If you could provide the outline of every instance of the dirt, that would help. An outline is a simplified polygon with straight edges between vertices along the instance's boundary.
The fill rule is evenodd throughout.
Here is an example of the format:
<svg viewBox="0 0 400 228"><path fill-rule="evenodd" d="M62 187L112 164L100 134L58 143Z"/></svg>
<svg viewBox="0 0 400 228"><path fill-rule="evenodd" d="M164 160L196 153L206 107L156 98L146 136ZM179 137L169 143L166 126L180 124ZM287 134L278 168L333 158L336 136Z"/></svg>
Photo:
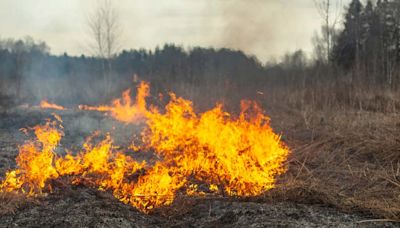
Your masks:
<svg viewBox="0 0 400 228"><path fill-rule="evenodd" d="M271 227L358 227L374 227L378 226L389 227L395 227L400 224L381 221L369 221L375 218L370 215L359 213L347 213L326 205L310 204L302 204L286 201L276 202L257 200L245 200L225 198L206 199L202 198L178 198L171 207L161 209L150 214L145 214L128 205L125 205L117 200L109 193L78 186L60 186L53 193L23 205L14 212L0 216L0 227ZM15 109L0 113L0 172L2 177L8 169L15 167L15 158L18 152L18 145L28 138L18 129L33 126L40 123L51 116L51 112L32 109ZM118 135L119 140L118 144L123 146L129 142L131 135L137 133L137 128L117 123L100 114L72 111L61 112L64 121L65 131L65 136L61 144L68 148L79 148L86 137L96 130Z"/></svg>
<svg viewBox="0 0 400 228"><path fill-rule="evenodd" d="M271 204L250 202L237 202L229 200L197 200L189 205L185 205L185 209L177 212L175 216L168 216L156 214L150 215L143 214L130 206L121 203L114 199L108 194L85 188L76 188L67 193L57 194L52 194L42 199L38 203L19 210L14 214L1 217L0 222L7 227L151 227L163 227L167 226L186 227L256 227L279 226L316 226L343 227L357 225L360 221L368 219L362 216L343 213L331 208L321 206L297 204L283 202Z"/></svg>

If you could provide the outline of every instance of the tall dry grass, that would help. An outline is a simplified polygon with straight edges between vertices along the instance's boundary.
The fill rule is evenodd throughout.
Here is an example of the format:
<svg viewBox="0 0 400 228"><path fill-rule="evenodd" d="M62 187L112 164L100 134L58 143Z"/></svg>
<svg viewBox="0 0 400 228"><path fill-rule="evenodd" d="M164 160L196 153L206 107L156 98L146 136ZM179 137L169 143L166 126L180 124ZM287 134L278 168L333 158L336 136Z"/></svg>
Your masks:
<svg viewBox="0 0 400 228"><path fill-rule="evenodd" d="M376 217L400 221L400 122L399 101L400 97L393 92L360 90L346 91L336 91L329 96L329 88L320 96L306 97L310 94L322 91L308 89L307 90L277 91L267 105L275 130L282 132L285 140L292 150L288 164L288 172L280 177L277 188L265 196L270 199L283 199L306 203L315 203L333 206L342 210L350 212L364 212ZM347 96L352 93L352 97Z"/></svg>

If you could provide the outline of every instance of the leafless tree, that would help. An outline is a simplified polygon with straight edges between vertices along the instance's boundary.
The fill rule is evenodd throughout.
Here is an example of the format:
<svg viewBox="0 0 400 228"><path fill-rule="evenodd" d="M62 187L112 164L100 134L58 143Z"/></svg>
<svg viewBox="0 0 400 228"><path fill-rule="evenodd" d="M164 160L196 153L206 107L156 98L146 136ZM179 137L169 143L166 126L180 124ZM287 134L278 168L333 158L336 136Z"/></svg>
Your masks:
<svg viewBox="0 0 400 228"><path fill-rule="evenodd" d="M112 61L120 49L120 44L121 28L119 23L117 11L112 4L111 0L99 0L96 8L90 16L88 20L88 24L90 29L90 34L92 42L90 46L93 53L102 60L102 66L104 82L105 92L106 97L110 91L110 84L113 71L112 65Z"/></svg>
<svg viewBox="0 0 400 228"><path fill-rule="evenodd" d="M335 28L337 24L340 17L342 5L342 0L314 0L314 4L323 21L322 32L322 38L325 44L325 50L326 60L329 61L331 54L332 47L336 29Z"/></svg>

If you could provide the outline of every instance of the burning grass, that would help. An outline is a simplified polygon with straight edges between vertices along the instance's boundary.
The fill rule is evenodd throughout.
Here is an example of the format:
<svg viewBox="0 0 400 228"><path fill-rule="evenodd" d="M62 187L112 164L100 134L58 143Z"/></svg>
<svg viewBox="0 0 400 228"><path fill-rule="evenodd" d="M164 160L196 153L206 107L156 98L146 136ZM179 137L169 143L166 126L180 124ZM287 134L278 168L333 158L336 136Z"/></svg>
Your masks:
<svg viewBox="0 0 400 228"><path fill-rule="evenodd" d="M66 109L62 106L52 103L51 103L46 100L42 100L40 103L40 108L45 109L51 109L60 110L64 110Z"/></svg>
<svg viewBox="0 0 400 228"><path fill-rule="evenodd" d="M119 99L107 108L115 119L125 122L139 121L138 116L148 125L142 133L142 142L131 147L145 151L154 150L160 158L152 163L136 161L115 148L112 138L108 135L98 143L94 143L91 136L83 146L82 150L74 155L70 153L65 156L58 156L55 151L63 135L62 117L55 115L55 119L32 129L36 138L20 146L17 161L18 168L7 172L4 180L0 185L1 193L20 193L32 197L53 191L51 181L66 176L70 177L71 184L81 185L111 192L118 200L133 206L146 213L154 209L171 205L177 195L189 195L193 196L216 195L238 196L243 197L259 195L275 187L275 178L286 171L284 163L289 153L288 149L280 140L280 136L274 133L269 124L269 119L256 104L249 102L242 102L240 117L233 117L222 109L222 105L218 105L213 109L200 114L196 114L190 101L177 97L171 93L171 100L163 113L152 106L148 111L144 99L148 93L148 85L143 83L139 86L137 102L131 105L128 93L124 93L123 106ZM100 112L106 109L94 108ZM124 114L122 119L120 113Z"/></svg>
<svg viewBox="0 0 400 228"><path fill-rule="evenodd" d="M149 96L149 84L145 82L141 82L137 90L137 95L134 103L130 96L131 91L129 89L123 92L122 97L117 99L113 100L111 105L92 106L84 105L79 105L79 110L86 110L104 112L111 115L114 118L120 121L127 123L134 123L139 121L145 117L145 113L147 112L146 102L145 98Z"/></svg>
<svg viewBox="0 0 400 228"><path fill-rule="evenodd" d="M243 198L239 191L232 191L234 197L224 198L229 196L229 188L235 189L241 184L229 186L233 183L239 183L233 174L217 166L210 170L206 161L216 155L214 151L221 151L222 158L230 156L228 151L216 149L213 145L231 143L223 137L240 126L241 118L251 125L264 124L269 122L266 116L257 117L254 105L243 104L242 115L237 118L227 115L220 106L199 115L193 111L191 103L175 97L164 111L153 109L146 110L144 115L153 118L154 124L150 120L144 136L154 133L153 137L143 137L144 145L134 144L138 148L154 150L159 158L176 167L181 160L185 161L185 156L179 156L179 152L186 154L192 149L201 153L195 154L189 153L188 158L204 157L204 163L191 162L199 167L190 171L198 175L188 175L183 185L175 191L174 199L158 197L148 192L151 201L167 202L168 205L159 204L150 211L167 217L188 212L198 200L212 199L235 200L266 202L286 201L309 204L317 204L336 208L349 213L362 213L370 217L391 219L398 221L400 217L400 158L399 143L400 127L399 116L395 112L386 113L348 109L337 109L315 110L311 107L287 109L280 104L274 104L268 109L275 130L284 133L282 139L291 149L291 154L281 167L289 167L285 173L275 176L274 185L271 189ZM162 169L155 169L157 160L147 164L136 172L130 171L131 175L124 175L124 179L138 184L139 177L148 175L152 172L159 174L165 174ZM103 175L85 173L85 177L75 184L101 189L112 193L113 189L92 182ZM246 150L251 134L246 134L249 138L244 141L233 141L238 154L258 154L253 151ZM226 175L208 179L206 173L223 171ZM88 149L84 148L81 154L94 149L96 144L88 142ZM112 166L99 166L115 169L116 163L113 156L108 161ZM224 123L218 128L208 128L209 123ZM69 186L76 175L69 175L65 184ZM118 151L114 146L110 146L113 155ZM202 131L209 131L210 133L203 137ZM148 178L149 183L160 180ZM204 147L206 137L211 139ZM135 102L131 102L129 107L135 107ZM176 116L178 121L168 121ZM110 116L117 119L109 109ZM121 105L126 103L121 97ZM136 198L146 198L137 194ZM234 165L241 164L233 160ZM232 165L228 161L226 168ZM254 192L260 192L256 186ZM44 193L52 191L47 188ZM179 159L174 160L177 153ZM245 132L250 132L245 126ZM85 164L82 159L79 164Z"/></svg>

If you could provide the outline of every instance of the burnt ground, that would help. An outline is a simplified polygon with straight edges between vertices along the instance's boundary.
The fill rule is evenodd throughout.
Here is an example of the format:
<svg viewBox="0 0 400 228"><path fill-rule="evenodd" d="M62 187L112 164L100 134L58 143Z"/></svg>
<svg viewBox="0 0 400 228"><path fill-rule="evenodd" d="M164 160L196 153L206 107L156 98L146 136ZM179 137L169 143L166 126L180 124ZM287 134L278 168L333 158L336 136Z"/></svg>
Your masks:
<svg viewBox="0 0 400 228"><path fill-rule="evenodd" d="M283 202L271 204L225 200L198 200L186 206L184 210L172 216L156 215L146 215L127 205L122 204L108 195L89 189L79 188L65 194L53 194L40 200L38 203L19 210L14 214L3 216L0 220L2 224L11 227L46 227L50 226L61 227L145 227L154 226L201 227L240 227L251 226L255 227L276 226L351 226L368 218L358 215L353 215L340 212L334 209L321 206L298 204Z"/></svg>
<svg viewBox="0 0 400 228"><path fill-rule="evenodd" d="M322 202L296 202L289 200L238 199L224 198L205 199L199 198L178 198L172 206L155 212L149 215L142 213L130 206L124 204L113 198L111 194L77 186L61 187L55 189L54 193L19 205L17 209L0 214L0 227L167 227L267 227L271 226L296 227L374 227L378 226L391 227L400 226L396 223L379 220L381 217L361 210L349 211ZM51 116L51 112L32 109L16 109L0 112L0 172L2 176L9 169L15 167L15 158L18 152L18 145L27 139L18 129L44 123L45 119ZM116 143L122 146L127 145L132 135L136 132L134 128L114 122L101 114L75 111L64 111L60 113L64 120L65 136L61 143L67 148L79 148L87 136L95 130L109 131L121 141Z"/></svg>

